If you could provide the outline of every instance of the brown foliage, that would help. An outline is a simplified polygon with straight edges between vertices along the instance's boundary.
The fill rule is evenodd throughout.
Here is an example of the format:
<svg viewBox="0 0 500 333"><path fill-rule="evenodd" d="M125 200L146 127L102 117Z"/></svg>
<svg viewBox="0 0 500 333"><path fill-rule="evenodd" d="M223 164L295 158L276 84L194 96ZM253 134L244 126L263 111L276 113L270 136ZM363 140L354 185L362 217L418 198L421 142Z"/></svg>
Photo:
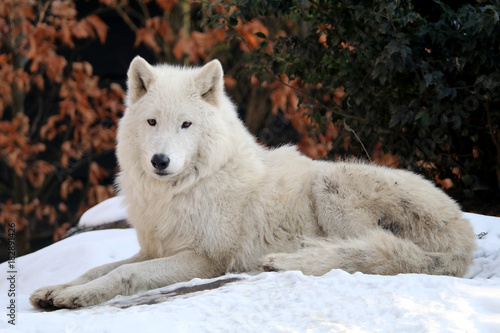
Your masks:
<svg viewBox="0 0 500 333"><path fill-rule="evenodd" d="M68 209L68 200L76 191L84 192L76 210L81 211L113 195L112 186L99 184L108 173L93 160L101 154L114 149L116 125L123 106L124 91L117 83L105 89L98 87L98 77L94 75L90 64L83 62L70 63L58 53L60 47L74 48L76 39L88 38L105 44L108 28L99 16L92 15L78 19L74 1L66 0L37 1L27 0L7 0L0 2L0 30L2 34L0 41L0 116L0 153L4 158L0 162L3 183L0 189L0 224L15 223L18 232L27 226L36 231L38 223L43 221L54 226L54 239L59 239L62 231L75 221ZM88 165L90 183L86 185L71 175L77 168ZM33 101L46 101L34 107Z"/></svg>
<svg viewBox="0 0 500 333"><path fill-rule="evenodd" d="M173 49L173 54L177 60L181 60L186 55L189 62L192 63L197 63L206 58L209 57L211 50L219 43L224 42L225 32L221 29L204 32L193 31L187 38L184 38L184 32L180 30L178 40Z"/></svg>
<svg viewBox="0 0 500 333"><path fill-rule="evenodd" d="M237 33L243 38L243 42L239 44L243 52L247 52L251 50L254 50L260 45L261 39L255 34L259 32L267 36L269 35L269 31L265 25L258 19L254 19L244 25L239 18L239 24L235 28Z"/></svg>

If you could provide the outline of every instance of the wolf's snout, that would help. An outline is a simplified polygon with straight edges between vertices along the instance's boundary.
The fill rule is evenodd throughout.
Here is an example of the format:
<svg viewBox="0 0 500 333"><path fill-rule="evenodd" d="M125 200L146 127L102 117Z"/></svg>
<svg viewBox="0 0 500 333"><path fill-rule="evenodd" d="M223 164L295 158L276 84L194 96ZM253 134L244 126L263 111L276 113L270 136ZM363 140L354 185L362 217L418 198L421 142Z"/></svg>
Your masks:
<svg viewBox="0 0 500 333"><path fill-rule="evenodd" d="M169 166L170 160L166 155L162 154L156 154L152 156L151 162L152 164L155 169L160 170L164 170Z"/></svg>

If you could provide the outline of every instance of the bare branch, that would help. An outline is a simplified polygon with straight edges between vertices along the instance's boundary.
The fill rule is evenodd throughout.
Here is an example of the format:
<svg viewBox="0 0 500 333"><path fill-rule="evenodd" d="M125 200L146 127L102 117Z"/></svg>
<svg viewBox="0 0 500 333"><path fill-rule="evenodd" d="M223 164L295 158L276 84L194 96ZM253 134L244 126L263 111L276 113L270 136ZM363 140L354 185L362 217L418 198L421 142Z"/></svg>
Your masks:
<svg viewBox="0 0 500 333"><path fill-rule="evenodd" d="M116 11L118 14L124 21L135 34L138 30L139 30L137 26L131 19L129 15L123 9L120 5L117 5L113 7Z"/></svg>
<svg viewBox="0 0 500 333"><path fill-rule="evenodd" d="M363 143L356 133L352 128L348 126L344 118L343 122L344 128L348 131L352 133L354 133L353 134L358 142L359 142L363 149L367 157L370 162L373 162L368 152Z"/></svg>

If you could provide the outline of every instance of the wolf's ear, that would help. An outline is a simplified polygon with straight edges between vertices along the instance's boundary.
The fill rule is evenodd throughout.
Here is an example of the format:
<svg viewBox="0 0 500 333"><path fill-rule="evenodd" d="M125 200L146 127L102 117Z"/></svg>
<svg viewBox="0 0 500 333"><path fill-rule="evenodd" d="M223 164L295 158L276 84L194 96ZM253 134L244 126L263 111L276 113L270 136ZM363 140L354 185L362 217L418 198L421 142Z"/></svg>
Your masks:
<svg viewBox="0 0 500 333"><path fill-rule="evenodd" d="M202 67L200 72L196 78L195 82L199 92L203 99L212 104L217 105L220 99L223 92L223 71L222 66L219 61L215 59L208 63Z"/></svg>
<svg viewBox="0 0 500 333"><path fill-rule="evenodd" d="M146 94L154 77L152 66L145 60L141 56L136 56L131 63L127 74L128 76L128 90L129 102L132 103L136 102L139 98Z"/></svg>

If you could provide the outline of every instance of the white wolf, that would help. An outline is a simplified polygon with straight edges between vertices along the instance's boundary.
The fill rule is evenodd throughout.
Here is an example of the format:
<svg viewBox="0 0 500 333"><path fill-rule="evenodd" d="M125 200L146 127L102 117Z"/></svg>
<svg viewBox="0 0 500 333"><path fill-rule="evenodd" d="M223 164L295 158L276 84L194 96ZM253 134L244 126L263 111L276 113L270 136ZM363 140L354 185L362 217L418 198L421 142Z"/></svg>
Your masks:
<svg viewBox="0 0 500 333"><path fill-rule="evenodd" d="M335 268L370 274L422 273L462 276L467 270L475 243L472 228L455 202L429 182L410 172L357 163L333 163L308 159L289 146L269 150L257 143L239 119L223 88L223 71L219 62L215 60L199 68L182 68L166 65L152 66L139 56L131 63L128 73L127 111L119 123L117 153L121 172L116 182L128 208L129 219L136 230L141 249L139 253L129 259L95 268L73 281L62 285L41 288L33 293L29 301L37 307L74 308L96 304L120 295L126 295L196 278L212 278L230 272L251 271L261 269L269 271L299 270L306 274L321 275Z"/></svg>

